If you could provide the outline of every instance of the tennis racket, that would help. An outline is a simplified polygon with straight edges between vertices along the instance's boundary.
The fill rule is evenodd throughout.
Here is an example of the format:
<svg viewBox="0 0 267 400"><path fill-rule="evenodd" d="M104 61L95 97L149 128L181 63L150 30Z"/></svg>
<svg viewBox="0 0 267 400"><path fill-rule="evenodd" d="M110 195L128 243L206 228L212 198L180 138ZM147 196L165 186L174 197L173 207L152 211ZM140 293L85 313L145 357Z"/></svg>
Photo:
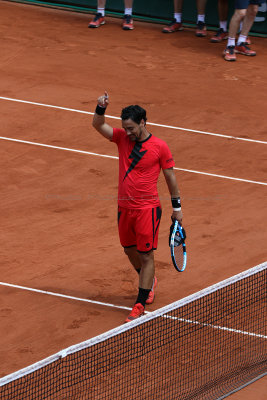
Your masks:
<svg viewBox="0 0 267 400"><path fill-rule="evenodd" d="M185 244L186 235L185 231L182 227L177 220L171 225L170 232L170 245L171 255L172 261L174 266L177 271L182 272L185 270L187 261L186 245Z"/></svg>

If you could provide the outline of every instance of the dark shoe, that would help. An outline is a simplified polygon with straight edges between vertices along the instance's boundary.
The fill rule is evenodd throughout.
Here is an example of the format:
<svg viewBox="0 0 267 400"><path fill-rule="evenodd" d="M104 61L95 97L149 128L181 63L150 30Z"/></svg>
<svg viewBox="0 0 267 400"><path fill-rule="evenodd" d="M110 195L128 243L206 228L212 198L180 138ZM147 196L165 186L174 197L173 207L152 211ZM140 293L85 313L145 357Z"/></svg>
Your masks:
<svg viewBox="0 0 267 400"><path fill-rule="evenodd" d="M196 33L195 33L197 37L206 37L207 35L207 31L206 26L204 22L198 21L197 26Z"/></svg>
<svg viewBox="0 0 267 400"><path fill-rule="evenodd" d="M235 46L227 46L223 53L223 56L226 61L236 61Z"/></svg>
<svg viewBox="0 0 267 400"><path fill-rule="evenodd" d="M242 54L248 56L256 56L256 52L252 50L248 47L247 42L243 42L245 43L241 43L240 45L236 45L235 50L236 53Z"/></svg>
<svg viewBox="0 0 267 400"><path fill-rule="evenodd" d="M217 43L221 42L226 39L228 38L228 33L226 32L221 28L220 28L215 35L211 37L210 41L213 43Z"/></svg>
<svg viewBox="0 0 267 400"><path fill-rule="evenodd" d="M89 24L88 27L91 28L97 28L104 24L105 24L105 20L103 15L101 13L97 13L94 18Z"/></svg>
<svg viewBox="0 0 267 400"><path fill-rule="evenodd" d="M133 19L131 15L124 15L124 17L122 27L123 30L133 30L134 28L133 23Z"/></svg>
<svg viewBox="0 0 267 400"><path fill-rule="evenodd" d="M165 33L174 33L174 32L183 30L182 23L179 23L175 20L177 19L173 19L169 24L162 29L162 32Z"/></svg>

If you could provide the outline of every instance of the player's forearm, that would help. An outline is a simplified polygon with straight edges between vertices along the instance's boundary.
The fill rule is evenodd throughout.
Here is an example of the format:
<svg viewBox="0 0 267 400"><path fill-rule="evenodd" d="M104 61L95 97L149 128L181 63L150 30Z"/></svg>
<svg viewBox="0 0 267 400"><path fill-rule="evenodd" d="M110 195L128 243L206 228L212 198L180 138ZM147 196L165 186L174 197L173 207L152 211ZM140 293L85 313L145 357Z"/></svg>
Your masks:
<svg viewBox="0 0 267 400"><path fill-rule="evenodd" d="M176 197L180 197L180 192L177 182L175 182L177 181L173 182L169 185L168 186L170 194L172 198Z"/></svg>
<svg viewBox="0 0 267 400"><path fill-rule="evenodd" d="M105 94L99 97L93 119L92 124L95 129L102 135L106 138L110 140L112 139L113 133L113 128L106 123L105 120L105 112L108 105L109 104L107 91Z"/></svg>
<svg viewBox="0 0 267 400"><path fill-rule="evenodd" d="M177 219L181 225L183 216L181 208L180 192L176 178L175 174L173 169L165 169L167 170L163 170L165 178L171 197L171 201L173 209L172 217L171 217L173 221Z"/></svg>
<svg viewBox="0 0 267 400"><path fill-rule="evenodd" d="M168 186L171 197L171 201L173 210L172 217L171 217L173 221L176 220L178 220L181 225L182 223L183 215L181 205L180 193L176 179L175 174L174 177L171 178L170 183Z"/></svg>
<svg viewBox="0 0 267 400"><path fill-rule="evenodd" d="M172 198L179 197L180 197L180 192L176 178L176 177L173 171L171 173L165 174L165 177L166 181L169 191L170 194Z"/></svg>
<svg viewBox="0 0 267 400"><path fill-rule="evenodd" d="M93 119L92 124L95 129L98 130L105 124L105 117L104 113L103 115L98 115L100 114L95 113L93 117Z"/></svg>
<svg viewBox="0 0 267 400"><path fill-rule="evenodd" d="M96 113L94 115L92 124L95 129L103 136L108 139L111 140L113 135L113 128L105 122L105 118L104 115L100 115Z"/></svg>

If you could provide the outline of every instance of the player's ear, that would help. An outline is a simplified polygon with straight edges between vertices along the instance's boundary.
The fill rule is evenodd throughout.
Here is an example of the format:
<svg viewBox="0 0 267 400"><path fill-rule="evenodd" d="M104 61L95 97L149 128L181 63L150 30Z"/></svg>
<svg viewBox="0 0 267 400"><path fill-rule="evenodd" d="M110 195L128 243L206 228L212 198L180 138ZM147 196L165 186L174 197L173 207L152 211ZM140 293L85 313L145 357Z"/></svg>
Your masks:
<svg viewBox="0 0 267 400"><path fill-rule="evenodd" d="M145 120L143 118L140 123L140 124L143 128L146 124Z"/></svg>

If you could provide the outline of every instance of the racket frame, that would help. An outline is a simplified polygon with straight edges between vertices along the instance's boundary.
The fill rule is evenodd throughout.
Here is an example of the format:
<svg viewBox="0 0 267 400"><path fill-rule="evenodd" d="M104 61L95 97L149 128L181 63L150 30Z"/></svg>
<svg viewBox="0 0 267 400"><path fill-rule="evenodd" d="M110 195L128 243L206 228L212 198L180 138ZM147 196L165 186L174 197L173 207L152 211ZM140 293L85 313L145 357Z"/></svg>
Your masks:
<svg viewBox="0 0 267 400"><path fill-rule="evenodd" d="M184 271L186 267L187 259L186 246L184 241L184 237L181 226L177 220L176 220L174 224L174 227L171 236L170 244L171 254L172 261L175 268L178 272L182 272ZM178 266L175 259L174 250L175 246L174 245L174 240L177 230L179 231L179 234L182 239L182 243L183 255L183 264L182 268L178 267Z"/></svg>

